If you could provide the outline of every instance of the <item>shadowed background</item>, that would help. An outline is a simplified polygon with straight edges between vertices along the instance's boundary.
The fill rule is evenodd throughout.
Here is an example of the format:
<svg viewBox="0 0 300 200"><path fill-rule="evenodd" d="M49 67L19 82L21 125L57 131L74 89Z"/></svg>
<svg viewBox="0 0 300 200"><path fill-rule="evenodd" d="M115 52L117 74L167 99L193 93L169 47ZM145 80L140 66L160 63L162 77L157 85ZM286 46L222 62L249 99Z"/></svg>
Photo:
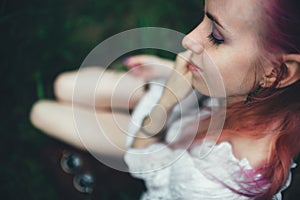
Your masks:
<svg viewBox="0 0 300 200"><path fill-rule="evenodd" d="M39 99L53 98L53 89L52 84L55 78L60 72L78 69L85 56L97 45L110 36L132 28L153 26L169 28L186 34L201 21L201 14L202 0L186 0L170 1L154 0L150 1L144 0L133 0L129 1L117 0L1 0L0 4L0 30L1 57L0 61L1 101L1 123L0 128L1 138L0 153L1 157L0 172L0 191L1 199L63 199L67 197L62 193L72 193L72 199L95 199L94 196L78 194L72 190L72 186L64 186L64 180L71 182L71 177L56 169L56 160L64 149L69 149L81 155L87 164L86 168L91 168L96 173L112 181L107 190L98 189L97 199L136 199L144 188L140 182L129 182L133 184L120 184L113 189L114 180L128 180L125 174L117 174L104 168L88 154L76 150L57 142L36 130L30 123L28 117L32 104ZM297 199L296 182L288 193L288 199ZM295 182L299 179L295 174ZM108 184L104 180L103 185Z"/></svg>

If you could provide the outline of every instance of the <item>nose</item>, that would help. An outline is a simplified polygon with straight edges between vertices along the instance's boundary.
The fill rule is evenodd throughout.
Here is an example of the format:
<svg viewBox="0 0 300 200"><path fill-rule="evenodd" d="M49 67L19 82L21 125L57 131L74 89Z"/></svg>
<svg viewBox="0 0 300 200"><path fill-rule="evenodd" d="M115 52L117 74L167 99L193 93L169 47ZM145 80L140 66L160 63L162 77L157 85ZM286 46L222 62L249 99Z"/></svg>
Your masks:
<svg viewBox="0 0 300 200"><path fill-rule="evenodd" d="M183 38L182 42L182 46L187 49L193 52L193 53L200 54L203 52L204 48L202 44L198 41L194 40L192 36L192 33L191 33L187 35Z"/></svg>

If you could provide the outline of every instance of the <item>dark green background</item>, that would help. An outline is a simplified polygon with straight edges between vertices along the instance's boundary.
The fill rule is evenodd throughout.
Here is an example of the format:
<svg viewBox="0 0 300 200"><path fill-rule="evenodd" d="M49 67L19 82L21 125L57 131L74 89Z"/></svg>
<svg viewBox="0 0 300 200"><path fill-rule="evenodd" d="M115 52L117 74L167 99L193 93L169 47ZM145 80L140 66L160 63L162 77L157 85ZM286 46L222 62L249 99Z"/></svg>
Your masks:
<svg viewBox="0 0 300 200"><path fill-rule="evenodd" d="M129 1L117 0L1 0L0 4L0 30L1 57L0 61L1 101L1 123L0 128L1 138L0 153L1 157L0 172L0 199L59 199L56 186L45 172L41 160L41 149L50 139L31 126L28 117L32 105L37 99L53 98L52 83L55 77L62 71L78 69L85 56L98 44L110 36L132 28L152 26L164 27L187 33L201 21L201 0L179 0L175 1L159 0L133 0ZM292 190L294 194L296 189ZM291 195L288 199L292 199Z"/></svg>

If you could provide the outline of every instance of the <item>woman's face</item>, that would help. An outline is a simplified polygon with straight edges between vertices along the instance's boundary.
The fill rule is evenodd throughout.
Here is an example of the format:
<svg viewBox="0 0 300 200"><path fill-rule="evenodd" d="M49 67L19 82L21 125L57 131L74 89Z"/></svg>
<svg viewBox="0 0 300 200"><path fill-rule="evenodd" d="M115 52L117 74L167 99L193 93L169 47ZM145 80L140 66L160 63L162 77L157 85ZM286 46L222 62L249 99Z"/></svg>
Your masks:
<svg viewBox="0 0 300 200"><path fill-rule="evenodd" d="M206 3L204 20L190 33L183 39L183 46L188 49L191 53L189 69L193 74L193 84L194 88L207 95L213 96L224 97L224 95L233 99L240 100L245 99L247 95L253 87L256 84L262 79L262 70L256 71L254 66L262 52L258 50L257 45L259 41L257 34L259 26L257 18L260 12L259 7L255 1L251 0L207 0Z"/></svg>

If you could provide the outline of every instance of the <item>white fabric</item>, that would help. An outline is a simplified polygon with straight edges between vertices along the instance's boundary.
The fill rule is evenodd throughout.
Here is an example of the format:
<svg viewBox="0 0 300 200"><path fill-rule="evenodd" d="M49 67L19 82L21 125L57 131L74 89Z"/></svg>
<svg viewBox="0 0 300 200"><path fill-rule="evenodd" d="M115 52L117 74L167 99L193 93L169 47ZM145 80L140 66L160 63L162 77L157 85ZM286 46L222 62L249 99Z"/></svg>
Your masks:
<svg viewBox="0 0 300 200"><path fill-rule="evenodd" d="M165 140L169 143L174 142L178 137L182 131L180 129L187 123L194 120L196 118L202 118L207 116L211 113L209 111L204 109L199 112L198 99L205 98L194 91L185 99L176 106L175 106L167 124L168 128L168 133ZM162 93L165 83L165 79L159 78L153 80L149 82L149 90L143 97L133 111L131 120L128 127L126 145L128 148L131 144L137 131L140 129L140 126L144 117L148 115L159 99ZM210 99L205 102L212 106L220 103L215 99Z"/></svg>
<svg viewBox="0 0 300 200"><path fill-rule="evenodd" d="M228 171L233 174L242 168L251 169L251 167L246 159L239 161L232 155L231 145L228 143L221 143L214 148L207 157L200 159L196 158L200 147L203 150L209 150L213 143L206 142L199 146L195 147L190 153L183 149L172 150L163 144L155 144L143 149L130 149L126 155L125 160L128 165L133 176L139 178L144 179L148 190L142 197L143 200L170 199L184 199L188 200L197 199L213 200L220 199L242 199L250 199L233 192L218 181L225 181L238 191L242 190L234 178L229 176ZM205 174L211 172L211 171L211 169L218 180L217 181ZM199 166L205 166L205 171L199 170ZM222 159L222 163L217 163ZM230 162L227 165L226 161Z"/></svg>
<svg viewBox="0 0 300 200"><path fill-rule="evenodd" d="M242 193L251 194L258 194L269 186L264 183L262 187L254 187L246 183L255 180L260 184L260 174L251 177L241 174L242 171L253 170L247 159L238 160L233 154L231 144L227 142L223 142L217 145L211 141L206 141L188 150L184 149L172 149L167 145L177 140L185 125L191 121L195 120L195 117L199 118L207 116L210 113L206 110L197 111L198 105L191 94L181 106L185 108L175 107L168 124L168 130L165 144L160 143L156 143L144 148L139 149L129 148L134 136L139 129L143 118L150 112L152 108L157 102L162 92L163 84L162 79L150 85L150 90L143 98L133 113L132 121L129 126L128 130L130 134L127 141L128 149L124 158L129 168L130 172L133 176L144 180L148 191L140 198L143 200L186 200L200 199L211 200L223 199L230 200L237 200L252 199L232 191L231 189ZM281 192L273 197L274 200L281 200ZM283 189L289 185L291 180L291 174L289 179ZM181 110L185 112L180 115Z"/></svg>
<svg viewBox="0 0 300 200"><path fill-rule="evenodd" d="M126 143L127 147L129 147L133 141L134 137L136 133L140 128L140 125L145 116L147 116L152 109L154 107L162 93L164 84L165 84L165 80L163 79L156 79L151 82L149 82L149 91L144 95L142 99L135 108L134 112L132 113L132 117L128 127L127 135L128 134Z"/></svg>

